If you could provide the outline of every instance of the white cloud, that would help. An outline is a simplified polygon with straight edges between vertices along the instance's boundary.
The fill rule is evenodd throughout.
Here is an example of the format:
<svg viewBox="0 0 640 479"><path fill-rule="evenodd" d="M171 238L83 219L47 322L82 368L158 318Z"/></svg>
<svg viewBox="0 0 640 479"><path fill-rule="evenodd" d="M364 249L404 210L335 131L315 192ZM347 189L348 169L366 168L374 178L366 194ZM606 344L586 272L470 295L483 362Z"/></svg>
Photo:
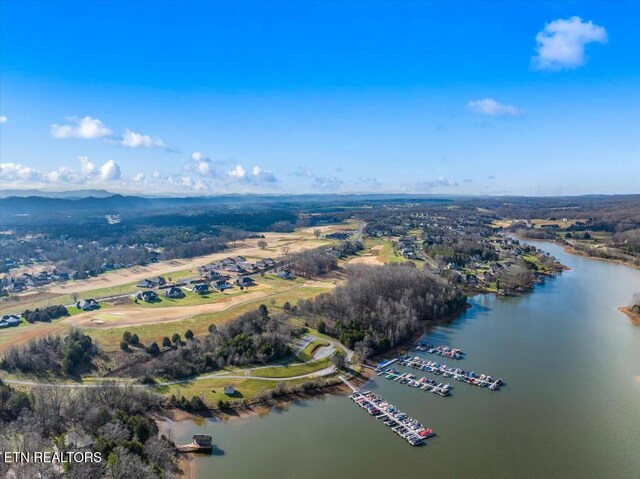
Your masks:
<svg viewBox="0 0 640 479"><path fill-rule="evenodd" d="M187 164L184 168L188 171L194 171L203 176L207 176L212 175L215 173L212 168L212 163L211 159L207 157L201 152L196 151L191 154L192 164Z"/></svg>
<svg viewBox="0 0 640 479"><path fill-rule="evenodd" d="M86 178L91 176L95 174L96 170L96 165L90 161L89 161L88 157L84 156L79 156L78 159L81 165L82 176Z"/></svg>
<svg viewBox="0 0 640 479"><path fill-rule="evenodd" d="M518 116L522 114L521 110L520 110L514 106L502 104L491 98L484 98L486 99L472 100L467 103L467 109L472 112L492 116Z"/></svg>
<svg viewBox="0 0 640 479"><path fill-rule="evenodd" d="M136 174L134 177L134 181L138 183L142 183L144 182L146 178L145 174L141 172L141 173Z"/></svg>
<svg viewBox="0 0 640 479"><path fill-rule="evenodd" d="M116 164L113 160L109 160L103 164L100 168L100 172L99 176L100 180L105 181L111 181L116 180L121 178L121 172L119 167L117 163Z"/></svg>
<svg viewBox="0 0 640 479"><path fill-rule="evenodd" d="M146 135L135 132L127 128L122 135L122 140L118 143L123 146L131 148L148 148L169 149L168 145L160 138L156 136L152 138L150 135Z"/></svg>
<svg viewBox="0 0 640 479"><path fill-rule="evenodd" d="M578 16L574 16L568 19L557 19L546 25L544 29L536 35L536 55L532 57L532 66L536 69L558 70L578 68L586 63L585 50L585 44L596 42L603 44L607 42L607 33L604 27L593 24L592 21L586 22Z"/></svg>
<svg viewBox="0 0 640 479"><path fill-rule="evenodd" d="M36 170L24 165L16 163L0 163L0 179L4 181L37 181L42 179L42 174Z"/></svg>
<svg viewBox="0 0 640 479"><path fill-rule="evenodd" d="M246 170L239 164L237 164L234 169L231 170L227 172L227 175L232 178L241 179L245 178L246 176Z"/></svg>
<svg viewBox="0 0 640 479"><path fill-rule="evenodd" d="M0 115L0 123L7 123L8 121L8 120L7 116L3 115Z"/></svg>
<svg viewBox="0 0 640 479"><path fill-rule="evenodd" d="M73 124L62 125L52 124L50 130L53 137L58 139L71 138L75 138L92 139L109 137L112 133L110 128L105 125L101 120L86 115L83 119L72 117L66 118Z"/></svg>
<svg viewBox="0 0 640 479"><path fill-rule="evenodd" d="M274 183L277 181L275 175L270 170L266 170L262 169L258 166L254 166L252 170L253 180L264 183Z"/></svg>

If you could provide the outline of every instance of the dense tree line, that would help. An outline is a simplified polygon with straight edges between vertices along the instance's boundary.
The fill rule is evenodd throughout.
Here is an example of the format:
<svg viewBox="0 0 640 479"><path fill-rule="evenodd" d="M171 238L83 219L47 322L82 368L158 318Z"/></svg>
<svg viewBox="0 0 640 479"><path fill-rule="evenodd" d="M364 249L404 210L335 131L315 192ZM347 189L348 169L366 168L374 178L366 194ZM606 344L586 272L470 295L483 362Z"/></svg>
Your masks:
<svg viewBox="0 0 640 479"><path fill-rule="evenodd" d="M286 267L298 276L310 278L322 275L334 270L337 266L337 256L328 251L324 248L317 248L287 255L284 262Z"/></svg>
<svg viewBox="0 0 640 479"><path fill-rule="evenodd" d="M518 261L517 263L504 267L496 272L496 279L497 289L510 291L517 290L522 290L531 286L535 278L532 264L524 261Z"/></svg>
<svg viewBox="0 0 640 479"><path fill-rule="evenodd" d="M69 313L66 307L62 305L57 305L53 306L49 306L41 309L38 308L32 311L30 310L26 310L21 314L30 324L37 321L42 322L50 322L51 320L61 318L59 317L69 316Z"/></svg>
<svg viewBox="0 0 640 479"><path fill-rule="evenodd" d="M375 266L347 266L348 280L332 292L323 294L311 300L299 300L298 307L300 314L311 316L324 323L323 329L339 338L341 342L351 348L356 348L361 356L365 356L388 349L411 337L418 329L420 321L437 319L457 311L464 306L466 297L454 284L425 270L403 265Z"/></svg>
<svg viewBox="0 0 640 479"><path fill-rule="evenodd" d="M91 367L92 358L97 354L97 348L93 343L90 337L77 330L71 330L66 337L56 336L50 336L30 341L22 346L12 346L0 361L0 368L10 372L17 372L44 375L50 374L57 376L75 376Z"/></svg>
<svg viewBox="0 0 640 479"><path fill-rule="evenodd" d="M0 461L0 477L11 477L9 470L19 478L36 477L81 479L116 478L120 479L133 478L144 479L177 477L178 471L174 444L168 439L158 434L157 426L150 415L160 411L160 402L157 396L140 389L112 384L105 384L74 391L65 388L38 386L30 394L17 392L8 386L0 383L0 450L29 452L50 450L55 444L61 452L78 450L73 445L66 446L62 436L71 433L87 442L90 450L102 455L102 462L69 463L66 468L59 471L49 464L33 462L16 464Z"/></svg>
<svg viewBox="0 0 640 479"><path fill-rule="evenodd" d="M288 345L296 332L283 315L270 315L267 308L262 304L258 310L247 312L218 328L214 326L210 329L210 333L201 337L194 337L186 343L174 340L174 348L155 359L155 373L168 378L179 378L218 369L228 365L247 365L257 363L264 364L292 354Z"/></svg>

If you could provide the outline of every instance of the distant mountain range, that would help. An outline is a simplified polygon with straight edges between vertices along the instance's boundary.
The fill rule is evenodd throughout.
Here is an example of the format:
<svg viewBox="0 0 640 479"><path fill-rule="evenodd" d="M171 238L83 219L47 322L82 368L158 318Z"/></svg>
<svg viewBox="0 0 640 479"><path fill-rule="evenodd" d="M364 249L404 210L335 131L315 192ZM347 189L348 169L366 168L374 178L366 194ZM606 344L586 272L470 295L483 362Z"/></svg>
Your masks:
<svg viewBox="0 0 640 479"><path fill-rule="evenodd" d="M28 197L57 198L72 199L76 199L92 197L97 198L105 198L116 194L106 190L98 189L75 190L71 191L45 191L34 189L0 189L0 198L17 197L23 198Z"/></svg>
<svg viewBox="0 0 640 479"><path fill-rule="evenodd" d="M161 197L125 196L102 190L86 190L55 192L47 192L36 190L3 190L0 199L0 212L2 216L47 215L58 213L71 213L86 212L92 214L111 214L135 210L152 210L191 207L224 206L248 206L291 207L297 204L325 204L338 203L342 204L387 201L402 202L414 200L431 201L451 201L442 197L436 197L431 195L377 194L326 194L304 195L272 195L236 194L202 197Z"/></svg>

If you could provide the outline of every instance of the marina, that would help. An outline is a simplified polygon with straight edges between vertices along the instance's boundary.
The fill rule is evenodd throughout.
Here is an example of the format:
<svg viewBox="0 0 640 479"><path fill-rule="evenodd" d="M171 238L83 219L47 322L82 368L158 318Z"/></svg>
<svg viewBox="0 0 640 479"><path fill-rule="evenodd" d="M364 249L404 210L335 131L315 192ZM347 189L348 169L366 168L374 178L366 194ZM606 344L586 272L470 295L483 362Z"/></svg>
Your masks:
<svg viewBox="0 0 640 479"><path fill-rule="evenodd" d="M464 356L464 353L461 349L443 345L435 346L429 343L420 342L416 348L417 351L440 356L451 359L461 360Z"/></svg>
<svg viewBox="0 0 640 479"><path fill-rule="evenodd" d="M473 371L467 371L460 368L455 368L433 361L426 360L419 357L411 357L409 355L398 358L398 364L418 370L432 373L438 375L442 375L446 378L453 377L455 380L482 387L494 391L498 390L504 383L500 378L495 378L486 374L478 374Z"/></svg>
<svg viewBox="0 0 640 479"><path fill-rule="evenodd" d="M426 392L431 392L440 396L445 397L449 395L453 387L449 384L439 383L434 380L424 377L417 379L417 377L410 373L405 373L401 374L398 370L391 368L379 372L378 376L384 375L386 379L403 384L410 386L408 387L418 388Z"/></svg>
<svg viewBox="0 0 640 479"><path fill-rule="evenodd" d="M382 396L369 391L361 392L345 379L341 377L340 379L348 386L352 389L353 393L349 397L351 400L378 420L380 420L396 434L407 441L411 446L419 446L424 444L424 440L435 435L432 429L425 427L417 420L410 417L385 400Z"/></svg>

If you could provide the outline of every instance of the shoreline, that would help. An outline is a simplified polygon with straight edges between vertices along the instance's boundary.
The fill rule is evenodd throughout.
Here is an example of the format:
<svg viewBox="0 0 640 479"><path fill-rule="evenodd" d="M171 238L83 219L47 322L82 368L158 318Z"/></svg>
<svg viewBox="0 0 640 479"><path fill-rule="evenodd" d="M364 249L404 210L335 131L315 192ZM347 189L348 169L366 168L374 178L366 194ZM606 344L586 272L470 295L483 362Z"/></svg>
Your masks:
<svg viewBox="0 0 640 479"><path fill-rule="evenodd" d="M621 307L617 309L617 310L621 312L627 316L633 325L638 326L640 326L640 314L633 312L630 307Z"/></svg>
<svg viewBox="0 0 640 479"><path fill-rule="evenodd" d="M640 266L634 264L620 259L605 258L589 255L582 251L577 250L571 245L566 245L561 243L557 243L562 246L565 253L586 258L591 259L607 262L614 263L630 267L633 269L640 270Z"/></svg>

